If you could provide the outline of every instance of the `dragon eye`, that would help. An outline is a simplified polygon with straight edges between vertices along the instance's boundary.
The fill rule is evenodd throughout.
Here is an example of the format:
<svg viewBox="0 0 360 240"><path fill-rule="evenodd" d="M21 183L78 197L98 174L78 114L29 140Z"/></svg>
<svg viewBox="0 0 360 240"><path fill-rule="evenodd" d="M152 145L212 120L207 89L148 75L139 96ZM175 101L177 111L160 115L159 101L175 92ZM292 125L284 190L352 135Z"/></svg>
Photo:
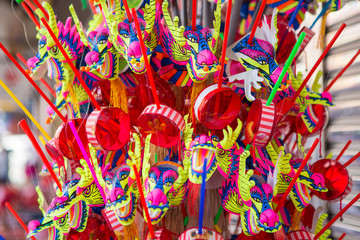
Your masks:
<svg viewBox="0 0 360 240"><path fill-rule="evenodd" d="M267 62L263 60L258 62L262 65L266 65L267 63Z"/></svg>
<svg viewBox="0 0 360 240"><path fill-rule="evenodd" d="M150 177L150 181L154 183L156 183L156 180L154 178Z"/></svg>
<svg viewBox="0 0 360 240"><path fill-rule="evenodd" d="M171 182L167 182L166 181L165 186L169 187L173 185L173 183Z"/></svg>
<svg viewBox="0 0 360 240"><path fill-rule="evenodd" d="M99 39L98 44L105 44L107 41L104 39L100 40Z"/></svg>
<svg viewBox="0 0 360 240"><path fill-rule="evenodd" d="M125 174L121 175L120 179L121 181L127 178L129 174Z"/></svg>
<svg viewBox="0 0 360 240"><path fill-rule="evenodd" d="M191 41L189 42L196 43L197 42L195 38L193 37L192 37L187 38Z"/></svg>
<svg viewBox="0 0 360 240"><path fill-rule="evenodd" d="M256 197L252 198L257 202L261 203L261 199L260 199Z"/></svg>
<svg viewBox="0 0 360 240"><path fill-rule="evenodd" d="M129 38L129 35L125 33L121 33L120 35L125 38Z"/></svg>

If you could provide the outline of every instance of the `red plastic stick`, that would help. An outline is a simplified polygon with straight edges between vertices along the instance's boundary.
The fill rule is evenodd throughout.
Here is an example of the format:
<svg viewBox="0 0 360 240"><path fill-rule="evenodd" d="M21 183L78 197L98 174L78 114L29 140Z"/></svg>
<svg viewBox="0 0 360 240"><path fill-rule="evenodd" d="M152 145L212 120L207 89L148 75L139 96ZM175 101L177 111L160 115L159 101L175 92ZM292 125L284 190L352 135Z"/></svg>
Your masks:
<svg viewBox="0 0 360 240"><path fill-rule="evenodd" d="M127 0L123 0L124 7L130 23L133 21L130 11L130 10L128 6Z"/></svg>
<svg viewBox="0 0 360 240"><path fill-rule="evenodd" d="M360 152L358 152L358 153L346 162L343 166L345 168L348 166L360 156Z"/></svg>
<svg viewBox="0 0 360 240"><path fill-rule="evenodd" d="M314 240L315 240L321 236L331 225L347 211L356 201L360 199L360 192L356 197L351 200L350 203L345 206L335 217L330 220L326 226L321 229L319 233L318 232L314 238Z"/></svg>
<svg viewBox="0 0 360 240"><path fill-rule="evenodd" d="M154 81L150 64L148 60L147 54L144 42L142 36L141 31L136 13L136 11L133 7L132 12L133 16L140 44L142 53L144 58L144 62L146 66L147 70L147 73L151 87L151 88L155 103L158 109L159 107L160 109L160 105L158 97L156 90L156 87Z"/></svg>
<svg viewBox="0 0 360 240"><path fill-rule="evenodd" d="M36 8L29 0L25 0L26 4L30 7L33 12L35 12Z"/></svg>
<svg viewBox="0 0 360 240"><path fill-rule="evenodd" d="M45 165L51 176L57 185L60 190L62 191L62 186L59 181L53 170L46 157L41 149L40 145L39 145L29 127L25 119L24 119L19 122L19 124L20 126L28 137L32 143L35 149L39 155L42 161Z"/></svg>
<svg viewBox="0 0 360 240"><path fill-rule="evenodd" d="M39 28L40 28L40 25L38 21L32 12L26 4L25 2L21 2L21 4L28 15L35 25Z"/></svg>
<svg viewBox="0 0 360 240"><path fill-rule="evenodd" d="M343 233L338 240L340 240L344 239L344 238L346 235L346 233Z"/></svg>
<svg viewBox="0 0 360 240"><path fill-rule="evenodd" d="M138 187L140 195L140 199L144 210L151 237L151 239L155 239L155 236L153 228L149 214L148 209L146 204L144 195L142 187L142 185L138 171L136 165L133 165L134 172L136 177L136 180ZM134 18L135 20L135 17Z"/></svg>
<svg viewBox="0 0 360 240"><path fill-rule="evenodd" d="M197 0L192 0L192 31L195 31L196 29L196 25L197 9Z"/></svg>
<svg viewBox="0 0 360 240"><path fill-rule="evenodd" d="M337 161L340 159L346 150L352 142L353 141L349 140L340 153L337 157L336 160Z"/></svg>
<svg viewBox="0 0 360 240"><path fill-rule="evenodd" d="M23 228L28 235L29 231L26 225L18 215L16 212L9 203L10 202L5 202L5 205L17 220ZM36 240L36 238L34 236L30 237L34 240Z"/></svg>
<svg viewBox="0 0 360 240"><path fill-rule="evenodd" d="M252 44L253 40L253 38L255 34L257 28L261 17L264 10L266 4L266 0L262 0L262 2L259 10L257 15L253 26L251 31L250 36L248 40L248 44Z"/></svg>
<svg viewBox="0 0 360 240"><path fill-rule="evenodd" d="M52 102L39 87L34 81L26 72L15 59L8 51L3 45L0 41L0 48L10 59L16 66L21 72L28 80L37 91L49 105L49 106L53 108L53 109L60 118L65 122L67 121L66 119L56 107Z"/></svg>
<svg viewBox="0 0 360 240"><path fill-rule="evenodd" d="M40 9L43 13L45 15L46 19L49 19L49 16L47 12L43 7L38 1L39 0L33 0L33 1L38 8L40 8Z"/></svg>
<svg viewBox="0 0 360 240"><path fill-rule="evenodd" d="M360 48L355 55L353 57L347 64L337 75L332 81L325 89L324 91L326 92L330 90L330 89L333 85L343 74L352 64L360 53Z"/></svg>
<svg viewBox="0 0 360 240"><path fill-rule="evenodd" d="M327 46L320 57L319 58L306 77L302 83L300 87L296 92L290 101L294 103L296 99L299 95L300 93L306 85L310 78L317 68L323 59L335 42L343 30L346 26L346 25L347 24L343 23Z"/></svg>
<svg viewBox="0 0 360 240"><path fill-rule="evenodd" d="M78 70L72 62L57 38L54 34L50 27L44 18L41 18L41 21L53 39L59 49L63 55L73 71L80 82L84 89L88 95L92 103L93 103L97 110L100 110L100 106L95 99L95 98L86 84L84 80Z"/></svg>
<svg viewBox="0 0 360 240"><path fill-rule="evenodd" d="M316 147L319 142L319 141L318 137L314 142L310 149L303 160L294 177L287 188L284 194L280 200L279 203L276 208L275 212L278 213L280 209L283 205L287 197L295 183L303 169L306 165Z"/></svg>
<svg viewBox="0 0 360 240"><path fill-rule="evenodd" d="M44 80L46 79L40 78L40 82L49 90L54 97L56 97L56 93L51 86ZM27 64L25 58L19 53L16 54L16 55L22 63L26 66L27 66Z"/></svg>
<svg viewBox="0 0 360 240"><path fill-rule="evenodd" d="M229 30L230 20L232 5L232 0L229 0L228 3L226 15L225 25L224 32L224 37L222 49L222 53L220 61L221 66L219 75L218 80L218 88L221 88L223 75L224 70L225 58L226 50L227 46L228 34Z"/></svg>

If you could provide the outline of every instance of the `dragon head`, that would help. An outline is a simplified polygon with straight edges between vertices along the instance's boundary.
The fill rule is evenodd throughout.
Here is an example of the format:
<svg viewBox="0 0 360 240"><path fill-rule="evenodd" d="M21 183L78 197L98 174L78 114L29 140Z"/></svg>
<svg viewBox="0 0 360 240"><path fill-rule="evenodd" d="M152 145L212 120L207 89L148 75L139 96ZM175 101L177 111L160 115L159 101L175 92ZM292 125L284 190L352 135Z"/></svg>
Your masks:
<svg viewBox="0 0 360 240"><path fill-rule="evenodd" d="M90 68L89 71L103 78L111 80L115 79L118 76L120 68L120 58L117 56L119 55L113 45L109 40L110 34L109 30L103 27L95 31L90 32L88 37L89 39L89 43L91 47L91 51L86 54L85 59L86 64Z"/></svg>
<svg viewBox="0 0 360 240"><path fill-rule="evenodd" d="M110 172L106 175L104 179L108 190L107 197L106 210L114 210L120 223L123 225L128 225L132 223L135 217L135 213L137 206L137 202L139 195L139 191L137 185L134 181L130 176L130 172L133 170L127 165L121 165Z"/></svg>
<svg viewBox="0 0 360 240"><path fill-rule="evenodd" d="M74 174L71 180L64 183L62 190L61 196L58 196L53 199L50 203L45 215L47 217L63 216L76 202L80 201L80 199L77 193L77 186L80 180L80 177L76 174Z"/></svg>
<svg viewBox="0 0 360 240"><path fill-rule="evenodd" d="M135 22L128 19L123 20L124 10L120 4L120 1L114 1L115 5L115 12L109 11L105 1L101 0L100 3L104 10L106 21L109 27L113 44L118 53L125 59L133 73L141 74L145 72L146 68L143 56L141 50L140 42L138 36L136 29ZM157 46L157 41L153 31L155 20L155 1L152 0L147 4L145 6L143 15L137 13L139 24L145 44L147 54L149 61L153 50Z"/></svg>
<svg viewBox="0 0 360 240"><path fill-rule="evenodd" d="M162 7L166 24L163 35L167 40L164 47L170 55L171 59L177 62L187 62L186 65L191 80L195 82L201 82L207 79L208 74L217 71L219 68L219 62L215 54L220 31L221 19L221 1L218 1L215 12L214 29L214 33L208 28L204 28L198 24L194 30L191 26L184 27L182 26L178 27L178 17L176 17L172 20L168 11L168 2L164 0Z"/></svg>
<svg viewBox="0 0 360 240"><path fill-rule="evenodd" d="M201 184L202 178L203 167L205 159L207 159L206 174L206 182L210 178L217 168L216 161L216 146L220 140L217 136L210 137L206 135L199 135L190 143L191 157L191 168L189 172L189 178L191 182L197 184Z"/></svg>
<svg viewBox="0 0 360 240"><path fill-rule="evenodd" d="M252 44L249 44L248 42L250 35L248 35L236 42L228 48L227 53L228 57L233 60L238 61L247 71L252 70L258 70L261 76L266 80L265 84L272 89L279 77L279 76L283 69L279 66L275 59L275 54L277 47L277 31L276 22L277 24L276 10L274 10L270 27L265 18L263 22L262 26L258 28L253 39ZM280 91L289 86L289 76L287 72L282 81L282 88L279 88Z"/></svg>
<svg viewBox="0 0 360 240"><path fill-rule="evenodd" d="M187 179L188 179L186 171L179 171L183 168L181 166L175 163L167 161L163 161L154 165L150 168L148 176L144 181L145 197L146 203L149 211L150 217L152 224L158 223L163 217L167 211L172 206L177 206L181 204L185 199L187 194Z"/></svg>
<svg viewBox="0 0 360 240"><path fill-rule="evenodd" d="M250 179L255 182L255 186L250 189L251 200L252 204L251 208L246 212L244 214L244 218L242 218L243 231L247 235L254 235L260 232L260 231L264 231L269 233L273 233L279 230L282 226L278 215L272 208L271 203L273 196L273 191L272 187L268 184L258 179L262 177L251 177Z"/></svg>

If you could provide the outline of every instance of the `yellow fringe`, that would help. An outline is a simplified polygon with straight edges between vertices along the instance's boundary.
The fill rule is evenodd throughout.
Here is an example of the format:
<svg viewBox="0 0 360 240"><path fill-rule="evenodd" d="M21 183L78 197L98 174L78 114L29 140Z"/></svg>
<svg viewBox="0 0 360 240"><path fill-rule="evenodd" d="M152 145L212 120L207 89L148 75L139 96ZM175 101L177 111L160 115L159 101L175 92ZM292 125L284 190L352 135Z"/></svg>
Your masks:
<svg viewBox="0 0 360 240"><path fill-rule="evenodd" d="M323 49L325 44L325 35L326 25L326 21L327 17L330 12L330 10L328 10L325 15L324 15L322 19L321 24L319 35L317 46L318 48Z"/></svg>
<svg viewBox="0 0 360 240"><path fill-rule="evenodd" d="M78 114L80 110L80 107L78 102L78 98L75 92L71 83L68 83L69 94L71 101L73 109L76 115L81 115L79 114Z"/></svg>
<svg viewBox="0 0 360 240"><path fill-rule="evenodd" d="M190 117L192 121L196 121L196 119L193 119L193 110L195 102L196 99L199 94L206 86L206 81L202 81L204 82L193 82L193 86L192 86L190 99L191 105L189 112Z"/></svg>
<svg viewBox="0 0 360 240"><path fill-rule="evenodd" d="M123 239L139 239L139 234L138 236L137 228L135 222L132 222L130 225L126 226L124 226L123 233Z"/></svg>
<svg viewBox="0 0 360 240"><path fill-rule="evenodd" d="M291 224L292 222L289 232L299 230L300 228L301 216L302 218L302 212L295 210L295 211L291 219Z"/></svg>
<svg viewBox="0 0 360 240"><path fill-rule="evenodd" d="M110 106L117 107L121 109L125 112L128 113L128 104L127 106L128 101L125 87L120 78L119 77L114 80L110 81L111 83L110 103Z"/></svg>

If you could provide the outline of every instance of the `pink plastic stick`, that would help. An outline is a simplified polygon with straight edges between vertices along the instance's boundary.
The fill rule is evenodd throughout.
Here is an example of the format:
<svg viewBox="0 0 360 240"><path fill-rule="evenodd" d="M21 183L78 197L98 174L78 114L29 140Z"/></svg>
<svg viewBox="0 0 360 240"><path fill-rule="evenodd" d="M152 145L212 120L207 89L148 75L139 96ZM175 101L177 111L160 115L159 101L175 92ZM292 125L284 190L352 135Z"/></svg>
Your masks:
<svg viewBox="0 0 360 240"><path fill-rule="evenodd" d="M299 176L303 169L306 165L316 147L319 142L319 139L316 139L310 149L306 155L292 180L286 190L279 202L279 203L276 208L275 212L278 213L280 209L283 205L287 197Z"/></svg>
<svg viewBox="0 0 360 240"><path fill-rule="evenodd" d="M105 193L103 188L100 184L98 180L97 176L93 167L91 163L88 155L82 143L80 138L72 121L68 121L69 125L73 133L81 151L94 179L95 182L98 188L103 199L104 203L106 203L106 198ZM96 160L97 159L93 160L96 161Z"/></svg>

